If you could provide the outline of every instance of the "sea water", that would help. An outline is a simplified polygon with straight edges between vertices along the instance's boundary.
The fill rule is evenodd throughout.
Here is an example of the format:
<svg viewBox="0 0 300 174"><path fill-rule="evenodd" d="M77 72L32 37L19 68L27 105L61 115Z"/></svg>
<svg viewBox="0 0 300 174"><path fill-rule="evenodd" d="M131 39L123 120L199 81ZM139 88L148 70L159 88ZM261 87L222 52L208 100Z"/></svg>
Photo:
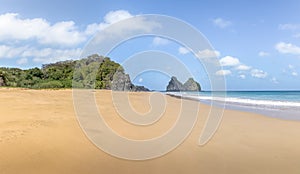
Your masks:
<svg viewBox="0 0 300 174"><path fill-rule="evenodd" d="M169 94L199 101L206 104L212 104L220 107L224 107L228 109L233 109L240 110L262 114L273 117L280 118L280 119L299 120L300 122L300 91L234 91L218 92L214 92L208 91L210 92L166 92Z"/></svg>

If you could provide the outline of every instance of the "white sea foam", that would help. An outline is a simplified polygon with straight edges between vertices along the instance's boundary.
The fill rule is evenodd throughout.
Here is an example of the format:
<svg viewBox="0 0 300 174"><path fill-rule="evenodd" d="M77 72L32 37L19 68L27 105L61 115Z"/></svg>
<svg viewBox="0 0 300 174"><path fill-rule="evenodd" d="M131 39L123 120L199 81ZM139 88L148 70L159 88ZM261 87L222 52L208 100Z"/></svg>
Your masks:
<svg viewBox="0 0 300 174"><path fill-rule="evenodd" d="M270 97L268 95L267 97L259 95L253 96L242 94L241 97L229 96L226 97L224 93L217 93L217 95L212 95L192 93L176 93L178 92L170 93L168 92L167 94L184 98L198 101L207 104L211 104L215 106L228 108L229 109L233 109L246 111L253 112L272 117L282 119L291 120L295 120L300 121L300 117L299 115L300 111L300 107L299 94L298 92L291 94L293 98L296 98L296 100L288 100L286 94L277 94L277 96L274 95Z"/></svg>
<svg viewBox="0 0 300 174"><path fill-rule="evenodd" d="M223 97L217 96L207 96L195 95L191 95L183 93L182 94L178 93L168 93L168 94L190 99L206 102L215 102L221 104L227 103L226 104L226 105L243 106L263 108L278 109L290 109L288 108L300 109L300 102L281 101L269 100L260 100L241 98L229 97L221 96Z"/></svg>

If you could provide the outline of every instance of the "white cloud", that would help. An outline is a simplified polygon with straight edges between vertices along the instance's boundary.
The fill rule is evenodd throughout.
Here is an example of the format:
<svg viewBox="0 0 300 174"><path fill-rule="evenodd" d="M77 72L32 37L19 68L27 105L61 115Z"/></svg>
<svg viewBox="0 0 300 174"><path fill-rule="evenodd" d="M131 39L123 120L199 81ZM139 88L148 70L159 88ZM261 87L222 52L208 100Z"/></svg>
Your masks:
<svg viewBox="0 0 300 174"><path fill-rule="evenodd" d="M59 22L45 29L41 34L37 36L39 42L43 44L52 45L72 46L76 45L85 41L86 40L86 36L82 32L78 31L73 21L69 21L65 22Z"/></svg>
<svg viewBox="0 0 300 174"><path fill-rule="evenodd" d="M270 53L262 51L261 51L257 54L261 57L266 57L270 55Z"/></svg>
<svg viewBox="0 0 300 174"><path fill-rule="evenodd" d="M300 29L300 24L280 24L279 27L279 29L284 30L295 30Z"/></svg>
<svg viewBox="0 0 300 174"><path fill-rule="evenodd" d="M276 48L278 52L285 54L289 54L300 55L300 47L297 46L290 43L281 42L277 44L276 43L275 48Z"/></svg>
<svg viewBox="0 0 300 174"><path fill-rule="evenodd" d="M115 11L111 11L106 14L104 18L104 21L109 24L112 24L120 21L126 19L133 17L133 15L131 15L128 11L122 10L119 10Z"/></svg>
<svg viewBox="0 0 300 174"><path fill-rule="evenodd" d="M8 13L0 15L0 41L36 41L40 44L62 47L72 47L82 43L86 41L89 36L92 35L108 26L121 20L133 17L128 11L122 10L118 10L116 11L111 11L104 16L104 21L98 24L96 23L91 24L81 31L74 21L60 21L52 24L45 19L41 18L23 18L17 13ZM119 31L134 29L142 29L148 32L149 28L149 25L145 25L145 21L137 21L133 24L129 23L125 26L119 28Z"/></svg>
<svg viewBox="0 0 300 174"><path fill-rule="evenodd" d="M298 76L298 73L296 72L292 72L292 76Z"/></svg>
<svg viewBox="0 0 300 174"><path fill-rule="evenodd" d="M294 66L290 64L288 65L289 69L294 69Z"/></svg>
<svg viewBox="0 0 300 174"><path fill-rule="evenodd" d="M166 45L170 43L169 40L159 37L154 37L153 42L152 40L153 45L157 46L162 45Z"/></svg>
<svg viewBox="0 0 300 174"><path fill-rule="evenodd" d="M0 45L0 58L11 58L15 57L19 55L25 50L26 50L26 47L19 47L17 48L5 45Z"/></svg>
<svg viewBox="0 0 300 174"><path fill-rule="evenodd" d="M22 58L18 60L17 63L17 64L22 65L27 64L28 63L28 59L26 58Z"/></svg>
<svg viewBox="0 0 300 174"><path fill-rule="evenodd" d="M213 20L214 25L215 25L221 28L225 28L233 24L231 23L233 22L226 20L225 20L221 18L217 18Z"/></svg>
<svg viewBox="0 0 300 174"><path fill-rule="evenodd" d="M226 56L224 57L221 59L220 59L219 63L220 61L221 66L236 66L240 64L240 62L238 58L235 58L230 56Z"/></svg>
<svg viewBox="0 0 300 174"><path fill-rule="evenodd" d="M84 26L79 28L73 21L59 21L55 23L51 23L45 19L41 18L25 18L16 13L12 13L0 14L0 42L6 43L6 45L0 45L0 58L15 58L18 64L24 64L29 61L47 63L69 59L75 59L80 56L81 50L77 47L88 39L87 38L108 26L121 20L133 17L128 11L122 10L115 11L111 11L104 16L103 21L104 22L87 25L84 29ZM161 26L157 23L143 18L136 18L136 20L118 25L118 27L112 27L107 35L103 35L103 39L107 39L111 36L119 36L125 33L137 31L143 31L147 32L152 31L153 28ZM16 46L9 46L14 45Z"/></svg>
<svg viewBox="0 0 300 174"><path fill-rule="evenodd" d="M111 11L106 14L104 18L104 22L100 23L99 24L95 23L88 25L85 31L86 34L88 35L92 35L101 30L102 30L108 26L115 23L120 21L126 19L133 17L134 16L127 11L123 10L118 10L116 11Z"/></svg>
<svg viewBox="0 0 300 174"><path fill-rule="evenodd" d="M271 82L277 84L279 83L277 79L274 77L270 79Z"/></svg>
<svg viewBox="0 0 300 174"><path fill-rule="evenodd" d="M141 82L139 83L143 82L143 78L139 78L138 82Z"/></svg>
<svg viewBox="0 0 300 174"><path fill-rule="evenodd" d="M220 70L216 72L216 75L219 76L226 76L231 74L231 71L229 70Z"/></svg>
<svg viewBox="0 0 300 174"><path fill-rule="evenodd" d="M187 54L191 51L185 47L179 47L178 50L179 54L183 54L181 55Z"/></svg>
<svg viewBox="0 0 300 174"><path fill-rule="evenodd" d="M251 76L257 78L266 78L268 74L265 72L261 70L256 69L252 69L254 70L251 70Z"/></svg>
<svg viewBox="0 0 300 174"><path fill-rule="evenodd" d="M209 58L218 57L220 56L220 52L215 50L206 49L201 51L200 51L195 55L199 58L202 59Z"/></svg>
<svg viewBox="0 0 300 174"><path fill-rule="evenodd" d="M86 39L84 35L78 31L77 27L76 27L74 22L72 21L59 22L52 25L46 20L41 18L25 19L21 18L19 14L15 13L8 13L0 15L0 41L8 41L23 40L36 39L39 43L46 44L58 44L64 46L72 46L78 44L82 42Z"/></svg>
<svg viewBox="0 0 300 174"><path fill-rule="evenodd" d="M72 59L78 59L80 55L81 51L81 49L80 48L74 49L63 49L65 50L59 49L45 48L43 49L32 49L25 51L22 55L22 56L27 57L33 57L33 61L35 62L44 63L49 63L54 62L67 60Z"/></svg>
<svg viewBox="0 0 300 174"><path fill-rule="evenodd" d="M44 48L39 49L37 48L27 46L21 47L12 47L4 45L0 45L0 58L19 58L17 61L18 64L21 65L28 63L28 58L32 58L34 62L49 63L53 62L66 60L71 59L78 59L81 53L81 49L80 48L68 49L64 49Z"/></svg>
<svg viewBox="0 0 300 174"><path fill-rule="evenodd" d="M238 65L236 68L237 70L246 71L251 69L251 67L246 65Z"/></svg>
<svg viewBox="0 0 300 174"><path fill-rule="evenodd" d="M293 76L298 76L298 74L295 70L295 66L294 66L290 64L289 63L287 71L286 69L283 69L283 73L287 73L292 75Z"/></svg>
<svg viewBox="0 0 300 174"><path fill-rule="evenodd" d="M14 39L23 40L32 38L42 34L42 31L49 27L49 23L43 19L42 18L26 19L20 19L20 18L19 14L15 13L8 13L0 15L0 37L2 41L8 39Z"/></svg>
<svg viewBox="0 0 300 174"><path fill-rule="evenodd" d="M95 33L104 29L109 26L109 30L104 30L102 34L100 35L96 35L94 42L98 42L105 41L109 42L110 40L114 40L115 38L127 36L128 34L140 32L138 33L148 33L152 31L152 30L161 26L162 25L157 22L152 20L148 20L147 18L139 16L140 17L136 17L132 16L129 12L123 10L119 10L117 11L112 11L107 14L104 18L104 22L98 24L96 23L88 25L86 29L85 34L90 35L95 34ZM121 22L116 25L111 25L121 20L131 18L129 17L134 17L132 20L129 20L125 22Z"/></svg>
<svg viewBox="0 0 300 174"><path fill-rule="evenodd" d="M243 74L242 74L238 76L242 79L245 79L247 77Z"/></svg>

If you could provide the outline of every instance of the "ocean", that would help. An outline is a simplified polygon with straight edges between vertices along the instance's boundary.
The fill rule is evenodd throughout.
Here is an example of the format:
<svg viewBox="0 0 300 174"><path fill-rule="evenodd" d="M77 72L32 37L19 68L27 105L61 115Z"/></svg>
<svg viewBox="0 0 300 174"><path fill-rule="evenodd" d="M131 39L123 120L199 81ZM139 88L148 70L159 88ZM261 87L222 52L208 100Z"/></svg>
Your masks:
<svg viewBox="0 0 300 174"><path fill-rule="evenodd" d="M217 106L224 106L225 103L225 109L231 109L257 113L272 117L283 119L292 120L300 120L300 91L229 91L225 92L167 92L167 94L184 97L184 98L196 100L203 103L208 104L213 104Z"/></svg>

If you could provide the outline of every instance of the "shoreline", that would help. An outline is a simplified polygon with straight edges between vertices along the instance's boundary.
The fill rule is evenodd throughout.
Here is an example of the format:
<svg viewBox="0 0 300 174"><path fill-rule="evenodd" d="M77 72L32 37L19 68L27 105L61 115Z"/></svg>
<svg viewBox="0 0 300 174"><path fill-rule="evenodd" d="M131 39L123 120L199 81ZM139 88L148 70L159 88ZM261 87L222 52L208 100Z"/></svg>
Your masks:
<svg viewBox="0 0 300 174"><path fill-rule="evenodd" d="M264 115L262 116L285 120L300 121L300 117L297 114L300 110L273 109L267 108L261 108L253 106L242 105L238 103L234 104L226 102L224 103L220 103L219 101L215 101L215 107L222 108L223 108L224 105L224 110L232 110L246 112L250 113ZM181 96L170 93L159 91L124 91L127 92L137 93L144 92L151 93L155 92L164 94L175 98L195 101L205 105L211 106L212 104L211 102L197 99L197 98L186 96ZM73 92L74 88L57 88L37 89L30 88L8 87L0 87L0 90L24 90L41 91L45 90L46 91L66 91L71 90ZM110 91L112 90L102 89L81 89L84 90L91 90L95 92L98 91ZM299 92L297 91L292 90L288 92ZM253 92L251 91L244 91L247 92ZM79 89L75 88L75 89L80 90L80 87ZM258 91L261 92L266 92L264 91Z"/></svg>
<svg viewBox="0 0 300 174"><path fill-rule="evenodd" d="M72 99L72 90L12 90L0 89L0 108L1 112L0 123L0 173L29 173L36 174L69 173L76 174L89 173L96 174L100 173L143 173L147 174L162 173L228 173L232 174L249 173L272 173L276 174L287 173L296 174L300 172L299 162L300 158L300 122L277 119L251 113L225 109L223 118L217 131L210 141L202 147L197 144L211 106L197 102L200 109L198 119L191 133L183 143L168 154L151 160L139 161L124 160L113 157L99 149L88 139L80 127L77 121ZM175 122L180 109L180 100L169 96L165 96L168 105L161 119L153 125L139 127L125 122L115 111L110 91L97 90L94 94L103 118L114 131L125 137L138 140L156 137L161 135L170 129ZM150 92L131 92L129 97L133 107L140 113L145 113L150 109L149 100Z"/></svg>
<svg viewBox="0 0 300 174"><path fill-rule="evenodd" d="M179 98L196 101L201 103L204 104L221 108L232 110L247 112L264 115L264 116L268 117L281 119L286 120L300 121L300 118L298 114L300 111L300 103L294 103L292 104L297 104L297 106L290 106L282 107L269 104L269 106L266 106L258 104L248 104L249 102L253 100L254 103L253 99L240 99L246 101L246 103L236 101L234 102L230 101L232 100L227 101L229 96L225 96L225 98L219 97L215 97L215 99L211 99L212 98L204 96L209 99L206 99L198 98L195 96L186 95L170 93L165 93L168 95ZM256 100L259 102L264 102L264 100ZM269 101L272 102L280 102L278 101Z"/></svg>

